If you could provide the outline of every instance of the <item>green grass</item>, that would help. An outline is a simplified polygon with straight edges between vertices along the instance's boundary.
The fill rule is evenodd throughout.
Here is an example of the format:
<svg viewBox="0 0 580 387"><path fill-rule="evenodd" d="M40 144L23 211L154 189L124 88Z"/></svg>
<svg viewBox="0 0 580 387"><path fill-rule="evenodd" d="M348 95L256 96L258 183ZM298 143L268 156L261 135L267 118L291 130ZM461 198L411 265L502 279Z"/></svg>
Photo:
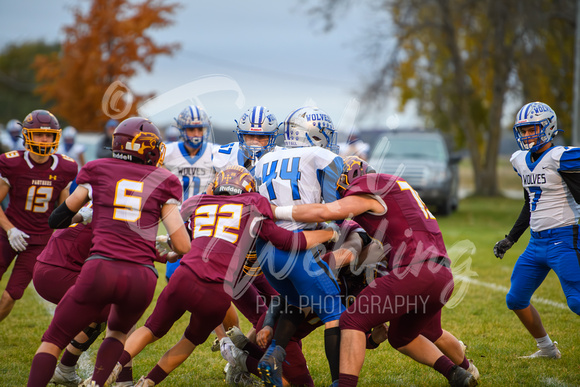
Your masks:
<svg viewBox="0 0 580 387"><path fill-rule="evenodd" d="M517 357L535 352L535 343L516 317L505 305L505 293L501 287L509 288L511 271L516 260L527 244L527 234L500 260L494 257L492 252L493 244L509 231L521 208L522 202L518 200L491 198L467 198L461 202L459 210L451 216L438 219L455 268L470 261L469 270L477 274L475 283L467 284L457 277L455 297L459 295L461 289L466 290L455 307L443 309L443 327L454 334L469 346L468 354L481 371L481 386L567 386L580 385L580 337L578 317L569 310L540 302L535 304L552 339L557 340L563 356L561 360L524 360ZM25 386L33 355L50 320L50 314L39 301L33 289L28 289L11 314L0 326L0 386ZM446 380L434 370L416 363L392 349L388 344L382 344L377 350L368 351L359 384L363 386L446 386ZM210 352L210 340L194 351L190 359L167 378L162 386L224 386L222 370L225 363L219 354ZM188 321L186 314L166 337L145 349L135 360L134 378L147 373L165 351L179 339ZM317 387L331 384L323 346L323 332L320 328L304 341L304 350ZM551 273L537 292L538 297L565 305L566 301L556 276ZM88 368L95 356L97 349L92 349L87 357L87 365L80 370L81 376L88 376ZM159 280L157 294L162 290L165 280ZM4 288L9 277L6 273L0 284ZM250 325L244 320L241 327L246 332ZM145 315L151 312L152 306Z"/></svg>

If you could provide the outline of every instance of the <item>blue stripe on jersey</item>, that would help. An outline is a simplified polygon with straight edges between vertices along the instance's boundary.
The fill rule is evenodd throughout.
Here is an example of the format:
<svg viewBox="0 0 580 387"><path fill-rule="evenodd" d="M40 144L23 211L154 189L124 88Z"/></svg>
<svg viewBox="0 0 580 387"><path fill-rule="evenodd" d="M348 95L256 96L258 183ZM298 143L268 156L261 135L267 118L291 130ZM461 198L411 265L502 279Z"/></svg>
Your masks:
<svg viewBox="0 0 580 387"><path fill-rule="evenodd" d="M562 154L560 158L560 167L557 171L575 171L580 170L580 148L567 148Z"/></svg>
<svg viewBox="0 0 580 387"><path fill-rule="evenodd" d="M540 160L541 160L555 148L553 147L552 147L547 150L541 154L539 158L533 162L532 163L531 156L532 152L528 152L525 157L525 160L529 170L533 172L534 168L539 164Z"/></svg>
<svg viewBox="0 0 580 387"><path fill-rule="evenodd" d="M179 142L178 145L180 151L185 160L186 160L191 164L193 164L198 161L205 151L207 143L203 142L201 147L196 155L192 156L190 156L183 142Z"/></svg>
<svg viewBox="0 0 580 387"><path fill-rule="evenodd" d="M323 169L321 170L317 170L317 178L321 187L322 195L323 200L327 203L340 199L340 196L337 190L337 183L343 168L343 162L342 158L337 156L333 161L333 162Z"/></svg>

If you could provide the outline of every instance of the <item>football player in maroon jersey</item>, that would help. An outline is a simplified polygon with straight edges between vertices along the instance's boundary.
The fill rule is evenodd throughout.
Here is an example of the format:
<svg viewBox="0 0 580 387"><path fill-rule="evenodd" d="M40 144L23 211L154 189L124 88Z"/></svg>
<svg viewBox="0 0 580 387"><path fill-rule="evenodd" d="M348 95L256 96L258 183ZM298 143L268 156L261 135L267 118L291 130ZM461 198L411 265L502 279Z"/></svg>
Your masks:
<svg viewBox="0 0 580 387"><path fill-rule="evenodd" d="M155 309L143 327L136 330L127 341L123 355L119 361L118 369L139 353L149 344L164 336L185 311L191 312L190 321L181 340L166 353L143 381L155 386L163 380L191 354L195 347L205 342L212 330L222 322L234 295L245 290L251 278L241 275L248 250L252 247L255 237L266 238L283 250L299 249L303 250L328 241L337 239L337 233L330 229L294 233L279 227L271 220L273 216L269 202L266 198L256 192L255 180L245 168L237 165L227 167L218 173L213 183L208 189L208 195L196 195L184 202L181 212L192 235L192 249L181 258L181 263L159 297Z"/></svg>
<svg viewBox="0 0 580 387"><path fill-rule="evenodd" d="M17 300L21 298L32 277L33 269L36 259L50 238L52 231L48 225L48 218L57 203L64 201L69 193L68 186L77 173L77 164L73 159L55 153L58 146L61 133L60 125L56 117L47 110L33 110L21 123L26 150L14 150L0 155L0 202L8 195L10 202L5 212L0 209L0 279L12 262L17 257L9 281L0 299L0 322L8 316Z"/></svg>
<svg viewBox="0 0 580 387"><path fill-rule="evenodd" d="M167 170L158 167L163 160L165 149L160 133L156 126L148 120L140 117L125 119L114 131L112 143L112 158L94 160L88 163L80 170L76 180L78 187L49 217L50 228L62 228L70 226L72 218L88 200L93 200L93 235L90 256L83 265L75 286L68 291L58 305L53 319L42 338L42 342L32 362L28 386L45 386L53 374L59 354L76 334L93 322L107 305L112 306L108 318L106 336L99 349L92 378L93 383L103 386L122 353L127 334L149 305L153 297L158 275L153 263L156 254L155 241L160 217L168 231L176 252L183 254L189 251L191 243L178 210L182 195L181 185L177 178Z"/></svg>
<svg viewBox="0 0 580 387"><path fill-rule="evenodd" d="M78 222L65 229L61 229L54 232L46 247L38 257L34 268L33 279L34 286L39 295L53 304L58 304L68 289L74 285L84 262L88 258L91 245L92 233L92 227L90 223L85 224ZM109 308L105 308L96 323L92 324L76 336L66 348L50 382L57 384L79 384L83 381L76 372L76 366L80 356L97 338L105 327L101 322L106 322Z"/></svg>
<svg viewBox="0 0 580 387"><path fill-rule="evenodd" d="M435 343L444 336L441 326L441 310L452 293L454 286L450 263L438 224L417 193L408 183L399 177L386 174L378 174L363 160L355 156L345 158L344 168L337 185L343 199L327 204L310 204L295 206L279 207L275 209L275 218L305 222L318 222L344 219L350 216L372 237L381 241L387 252L389 274L376 279L372 285L363 290L352 305L341 315L340 386L355 386L364 361L366 337L365 332L382 323L389 321L389 342L394 348L417 361L432 367L446 377L453 386L477 385L476 377L466 370L471 367L457 339L447 341L446 356Z"/></svg>

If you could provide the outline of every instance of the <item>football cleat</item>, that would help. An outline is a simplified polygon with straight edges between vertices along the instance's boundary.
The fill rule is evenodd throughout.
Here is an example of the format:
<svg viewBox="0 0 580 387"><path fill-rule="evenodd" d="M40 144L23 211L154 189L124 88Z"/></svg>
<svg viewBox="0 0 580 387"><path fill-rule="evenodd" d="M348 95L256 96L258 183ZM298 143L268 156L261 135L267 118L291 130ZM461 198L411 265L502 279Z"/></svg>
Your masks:
<svg viewBox="0 0 580 387"><path fill-rule="evenodd" d="M84 381L82 379L76 372L76 366L65 366L59 363L56 368L54 374L49 383L52 383L56 385L62 385L66 386L75 387Z"/></svg>
<svg viewBox="0 0 580 387"><path fill-rule="evenodd" d="M258 370L259 372L265 387L271 387L275 386L279 387L283 387L282 378L282 365L287 353L281 346L277 346L275 340L273 340L267 351L258 364Z"/></svg>
<svg viewBox="0 0 580 387"><path fill-rule="evenodd" d="M530 355L519 357L522 358L526 359L539 358L561 359L561 354L557 346L558 343L554 341L552 345L549 347L545 348L541 348L536 352Z"/></svg>
<svg viewBox="0 0 580 387"><path fill-rule="evenodd" d="M474 364L472 359L468 359L469 363L469 366L467 370L469 372L473 375L475 379L479 381L480 377L480 376L479 372L477 368ZM467 346L468 345L465 345L463 341L459 340L458 340L462 350L463 355L466 356Z"/></svg>
<svg viewBox="0 0 580 387"><path fill-rule="evenodd" d="M83 381L77 386L80 387L99 387L96 383L96 382L92 380L92 376Z"/></svg>
<svg viewBox="0 0 580 387"><path fill-rule="evenodd" d="M133 387L134 385L133 381L126 381L122 382L117 382L111 386L115 387Z"/></svg>
<svg viewBox="0 0 580 387"><path fill-rule="evenodd" d="M141 376L141 377L135 386L136 387L150 387L155 386L155 384L152 380L145 377L146 376Z"/></svg>
<svg viewBox="0 0 580 387"><path fill-rule="evenodd" d="M449 379L450 386L455 387L470 387L477 386L478 383L474 376L466 370L456 365L452 369Z"/></svg>
<svg viewBox="0 0 580 387"><path fill-rule="evenodd" d="M228 363L227 363L224 369L225 381L228 385L233 386L250 386L255 387L262 386L262 382L257 379L250 373L245 371L240 370L238 367L232 366Z"/></svg>
<svg viewBox="0 0 580 387"><path fill-rule="evenodd" d="M121 364L117 362L113 370L109 376L105 383L105 387L113 386L118 376L122 369L123 368Z"/></svg>
<svg viewBox="0 0 580 387"><path fill-rule="evenodd" d="M233 326L233 327L229 329L226 333L236 347L240 349L244 349L244 348L249 341L249 340L237 326Z"/></svg>
<svg viewBox="0 0 580 387"><path fill-rule="evenodd" d="M219 338L216 337L213 342L211 346L211 350L212 352L216 352L220 350L220 343Z"/></svg>
<svg viewBox="0 0 580 387"><path fill-rule="evenodd" d="M468 359L469 363L469 367L468 367L467 371L472 374L475 379L479 381L480 377L480 375L478 370L471 359Z"/></svg>

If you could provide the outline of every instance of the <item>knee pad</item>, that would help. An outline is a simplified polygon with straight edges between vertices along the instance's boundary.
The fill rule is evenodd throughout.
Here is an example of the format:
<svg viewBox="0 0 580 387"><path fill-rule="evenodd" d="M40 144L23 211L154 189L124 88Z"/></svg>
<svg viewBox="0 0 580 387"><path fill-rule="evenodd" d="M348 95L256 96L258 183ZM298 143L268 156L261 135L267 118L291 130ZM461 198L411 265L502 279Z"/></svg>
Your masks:
<svg viewBox="0 0 580 387"><path fill-rule="evenodd" d="M88 336L88 340L84 343L80 343L73 339L71 342L71 345L83 352L87 350L98 337L106 328L106 323L99 323L96 327L92 328L93 327L88 327L84 329L84 333Z"/></svg>

